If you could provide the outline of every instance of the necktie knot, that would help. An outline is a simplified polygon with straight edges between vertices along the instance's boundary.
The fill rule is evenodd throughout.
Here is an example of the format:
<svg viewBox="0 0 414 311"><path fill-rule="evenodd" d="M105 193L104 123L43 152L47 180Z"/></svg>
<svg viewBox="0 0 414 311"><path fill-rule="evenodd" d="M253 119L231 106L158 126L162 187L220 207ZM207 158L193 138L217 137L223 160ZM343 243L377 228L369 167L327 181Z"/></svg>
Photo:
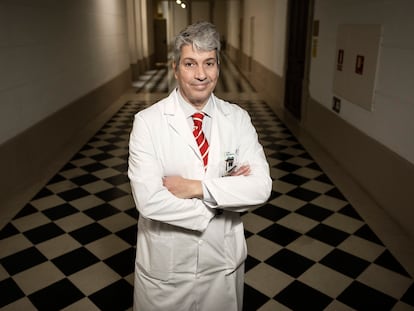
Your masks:
<svg viewBox="0 0 414 311"><path fill-rule="evenodd" d="M196 129L201 130L202 123L204 116L204 114L202 113L194 113L192 116L195 128Z"/></svg>

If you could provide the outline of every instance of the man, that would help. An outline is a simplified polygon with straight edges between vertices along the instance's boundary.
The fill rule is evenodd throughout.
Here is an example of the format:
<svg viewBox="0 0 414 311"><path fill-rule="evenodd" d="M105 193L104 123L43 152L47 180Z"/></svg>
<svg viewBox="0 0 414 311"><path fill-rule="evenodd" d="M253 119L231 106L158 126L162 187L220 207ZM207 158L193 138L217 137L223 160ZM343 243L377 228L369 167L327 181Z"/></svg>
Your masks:
<svg viewBox="0 0 414 311"><path fill-rule="evenodd" d="M267 162L255 130L247 113L238 106L219 99L212 94L218 80L220 43L219 35L211 23L201 22L189 26L176 37L175 43L173 67L178 86L169 96L136 115L130 139L129 175L133 196L139 212L138 235L135 274L134 311L180 311L199 310L230 311L242 310L244 278L244 261L247 255L245 238L240 213L255 205L261 204L268 199L272 185ZM193 118L193 113L203 113Z"/></svg>

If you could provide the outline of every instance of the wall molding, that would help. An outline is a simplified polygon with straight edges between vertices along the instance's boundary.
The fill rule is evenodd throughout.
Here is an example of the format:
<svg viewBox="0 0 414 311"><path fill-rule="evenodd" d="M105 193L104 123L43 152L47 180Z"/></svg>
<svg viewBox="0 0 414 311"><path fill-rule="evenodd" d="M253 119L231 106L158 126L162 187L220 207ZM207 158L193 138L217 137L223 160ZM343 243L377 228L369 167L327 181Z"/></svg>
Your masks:
<svg viewBox="0 0 414 311"><path fill-rule="evenodd" d="M118 103L116 102L125 91L131 87L131 71L128 69L113 79L39 122L30 128L11 139L0 145L0 190L0 207L1 211L0 228L4 226L41 188L88 140L120 107L124 102Z"/></svg>

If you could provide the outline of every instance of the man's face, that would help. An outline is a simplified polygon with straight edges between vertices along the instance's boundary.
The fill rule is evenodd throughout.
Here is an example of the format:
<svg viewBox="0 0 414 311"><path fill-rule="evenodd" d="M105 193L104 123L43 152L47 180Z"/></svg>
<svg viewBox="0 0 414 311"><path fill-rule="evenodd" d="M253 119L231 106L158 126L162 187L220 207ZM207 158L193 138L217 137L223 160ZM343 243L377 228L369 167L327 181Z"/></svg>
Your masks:
<svg viewBox="0 0 414 311"><path fill-rule="evenodd" d="M178 83L180 91L185 100L198 109L202 109L207 102L217 83L219 75L219 70L216 58L216 51L195 51L191 45L184 45L181 50L181 58L179 64L173 64L174 73Z"/></svg>

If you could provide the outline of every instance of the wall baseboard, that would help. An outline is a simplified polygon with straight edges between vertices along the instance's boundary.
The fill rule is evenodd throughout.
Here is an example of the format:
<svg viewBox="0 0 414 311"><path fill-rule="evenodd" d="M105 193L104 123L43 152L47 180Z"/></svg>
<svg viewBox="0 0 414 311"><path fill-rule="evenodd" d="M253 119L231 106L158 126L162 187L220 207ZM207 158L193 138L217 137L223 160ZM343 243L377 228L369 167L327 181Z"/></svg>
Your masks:
<svg viewBox="0 0 414 311"><path fill-rule="evenodd" d="M308 99L308 103L306 120L303 126L310 134L353 178L378 204L388 214L393 218L414 241L414 229L413 225L414 213L414 197L412 191L414 183L414 165L398 155L380 143L360 131L312 99Z"/></svg>
<svg viewBox="0 0 414 311"><path fill-rule="evenodd" d="M0 229L4 226L41 188L87 141L120 107L124 102L118 103L117 101L124 92L131 87L131 70L126 70L117 77L63 108L0 146L0 187L1 191L0 196Z"/></svg>

